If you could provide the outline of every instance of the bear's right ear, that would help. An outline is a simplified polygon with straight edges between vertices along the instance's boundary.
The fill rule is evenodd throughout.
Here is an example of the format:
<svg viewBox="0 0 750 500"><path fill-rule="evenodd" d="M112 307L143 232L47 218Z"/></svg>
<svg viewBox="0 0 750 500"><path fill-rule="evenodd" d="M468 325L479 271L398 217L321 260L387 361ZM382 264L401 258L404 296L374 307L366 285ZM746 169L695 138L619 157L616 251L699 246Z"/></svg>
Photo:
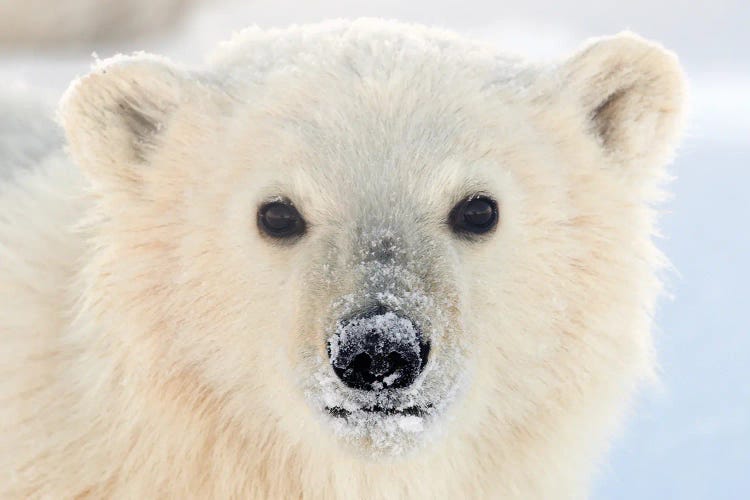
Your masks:
<svg viewBox="0 0 750 500"><path fill-rule="evenodd" d="M73 83L64 96L59 107L58 116L65 131L73 160L93 179L115 178L129 182L137 182L139 178L139 166L146 164L152 151L158 146L160 139L183 95L188 79L183 72L164 59L144 54L132 56L118 56L101 63L89 74Z"/></svg>

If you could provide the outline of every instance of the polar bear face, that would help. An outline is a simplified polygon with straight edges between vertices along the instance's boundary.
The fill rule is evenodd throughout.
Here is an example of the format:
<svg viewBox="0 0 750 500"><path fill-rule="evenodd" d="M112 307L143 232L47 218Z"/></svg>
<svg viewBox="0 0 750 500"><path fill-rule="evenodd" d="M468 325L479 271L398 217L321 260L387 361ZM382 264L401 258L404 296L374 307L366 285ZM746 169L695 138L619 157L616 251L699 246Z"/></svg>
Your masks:
<svg viewBox="0 0 750 500"><path fill-rule="evenodd" d="M653 275L660 258L650 242L651 220L648 202L679 131L683 93L681 72L672 54L629 34L595 41L558 66L536 67L497 56L492 50L439 32L401 25L359 22L304 31L248 32L226 46L208 69L190 72L161 59L142 55L108 61L71 88L60 110L73 157L90 180L95 200L92 210L92 258L86 276L96 316L127 325L142 357L132 367L176 399L218 408L230 419L285 442L378 455L401 455L477 435L496 443L529 433L564 435L568 420L596 423L611 416L633 383L650 368L649 312L659 285Z"/></svg>

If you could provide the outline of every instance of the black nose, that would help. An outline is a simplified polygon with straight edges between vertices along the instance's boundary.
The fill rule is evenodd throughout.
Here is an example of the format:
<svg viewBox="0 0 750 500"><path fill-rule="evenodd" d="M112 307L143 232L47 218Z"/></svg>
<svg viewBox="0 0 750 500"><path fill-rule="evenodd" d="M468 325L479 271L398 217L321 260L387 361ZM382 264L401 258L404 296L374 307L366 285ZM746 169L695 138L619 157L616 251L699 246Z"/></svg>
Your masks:
<svg viewBox="0 0 750 500"><path fill-rule="evenodd" d="M372 391L377 391L389 388L405 388L412 384L426 365L430 348L429 343L424 341L420 331L412 321L382 307L378 307L365 314L340 322L337 333L330 338L328 347L330 359L335 373L347 386L357 389Z"/></svg>

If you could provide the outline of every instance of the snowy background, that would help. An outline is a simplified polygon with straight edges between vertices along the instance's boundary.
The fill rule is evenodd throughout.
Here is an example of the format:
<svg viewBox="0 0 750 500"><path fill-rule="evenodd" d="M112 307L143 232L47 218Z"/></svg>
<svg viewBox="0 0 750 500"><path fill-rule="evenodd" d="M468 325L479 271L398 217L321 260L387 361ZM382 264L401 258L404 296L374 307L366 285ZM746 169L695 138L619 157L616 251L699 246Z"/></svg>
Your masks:
<svg viewBox="0 0 750 500"><path fill-rule="evenodd" d="M750 193L744 193L750 183L750 2L746 0L714 0L710 2L635 0L628 2L581 0L573 2L472 0L355 1L315 0L293 2L288 0L204 0L189 8L173 27L154 35L116 42L85 42L74 48L20 49L0 48L0 82L45 89L54 100L72 78L88 71L94 50L101 58L137 49L161 53L183 62L199 63L217 42L228 37L231 32L254 23L265 27L317 21L333 17L379 16L442 26L492 42L509 51L544 60L565 55L587 37L629 29L664 43L679 54L691 79L693 112L688 136L672 169L674 198L664 206L661 245L676 267L669 280L671 298L663 299L659 310L657 338L663 385L644 396L596 482L593 499L750 499L750 304L747 291L750 280ZM68 0L49 1L50 9L61 8Z"/></svg>

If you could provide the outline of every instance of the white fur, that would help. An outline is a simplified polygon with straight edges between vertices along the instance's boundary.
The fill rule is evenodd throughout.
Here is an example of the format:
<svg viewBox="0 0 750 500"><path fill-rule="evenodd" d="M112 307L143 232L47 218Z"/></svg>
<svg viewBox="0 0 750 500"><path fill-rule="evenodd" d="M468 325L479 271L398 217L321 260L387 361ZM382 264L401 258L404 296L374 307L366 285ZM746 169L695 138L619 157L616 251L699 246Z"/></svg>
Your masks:
<svg viewBox="0 0 750 500"><path fill-rule="evenodd" d="M673 54L630 34L596 40L558 66L538 67L497 55L493 49L441 31L389 22L363 20L268 31L248 30L221 48L208 68L191 70L142 54L107 62L73 85L62 102L60 116L75 166L56 151L3 187L0 196L0 400L0 497L340 498L577 498L585 495L588 478L634 388L652 372L651 312L660 286L655 274L663 260L651 242L654 220L650 206L680 130L684 93L682 74ZM433 345L428 366L413 388L393 395L392 404L434 404L425 418L356 416L371 400L342 386L331 372L325 345L338 320L369 300L379 300L421 322ZM497 198L502 218L496 232L474 242L455 237L444 223L453 204L477 191ZM292 245L273 242L259 233L254 217L259 203L282 195L292 199L308 222L308 232ZM350 405L352 421L331 418L323 409L326 404Z"/></svg>

